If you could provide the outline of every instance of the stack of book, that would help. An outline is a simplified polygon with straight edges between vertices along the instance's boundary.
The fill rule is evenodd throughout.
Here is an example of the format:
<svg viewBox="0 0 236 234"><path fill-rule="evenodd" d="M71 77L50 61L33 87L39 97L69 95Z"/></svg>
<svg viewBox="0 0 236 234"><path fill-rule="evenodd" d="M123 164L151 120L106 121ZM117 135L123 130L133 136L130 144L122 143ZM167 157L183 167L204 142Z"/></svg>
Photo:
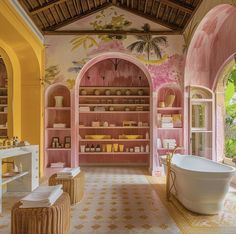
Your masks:
<svg viewBox="0 0 236 234"><path fill-rule="evenodd" d="M176 139L163 139L163 148L170 149L174 149L175 148L177 144L176 143Z"/></svg>
<svg viewBox="0 0 236 234"><path fill-rule="evenodd" d="M161 118L161 128L173 128L174 127L173 123L173 119L171 115L163 115Z"/></svg>

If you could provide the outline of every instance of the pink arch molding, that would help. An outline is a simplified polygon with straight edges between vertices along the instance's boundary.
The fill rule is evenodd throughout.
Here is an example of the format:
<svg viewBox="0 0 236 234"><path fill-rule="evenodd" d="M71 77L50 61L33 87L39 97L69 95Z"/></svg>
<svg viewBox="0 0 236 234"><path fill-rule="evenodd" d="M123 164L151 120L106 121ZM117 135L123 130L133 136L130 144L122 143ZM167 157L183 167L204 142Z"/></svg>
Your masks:
<svg viewBox="0 0 236 234"><path fill-rule="evenodd" d="M210 11L206 15L197 28L196 32L195 32L189 47L186 60L185 75L185 82L186 86L191 85L201 85L212 89L216 78L217 80L217 74L220 68L231 55L236 52L236 42L235 44L236 32L235 22L236 16L236 8L231 5L227 4L222 4L217 6Z"/></svg>
<svg viewBox="0 0 236 234"><path fill-rule="evenodd" d="M137 59L130 55L118 52L108 52L99 55L93 58L86 63L78 74L75 85L75 97L79 97L79 91L80 83L83 77L88 70L90 68L97 63L104 60L114 58L122 59L131 62L142 70L148 80L150 89L150 131L151 129L150 136L150 146L151 156L149 165L149 169L151 173L153 173L157 171L159 166L153 156L155 151L153 141L153 139L155 139L153 128L154 117L153 104L153 93L154 89L152 80L151 76L146 67L146 66L139 61ZM78 102L78 98L75 98L76 101L75 106L75 113L78 113L78 108L79 104ZM79 122L78 118L77 117L74 121ZM78 127L78 124L74 125ZM78 128L76 132L78 133Z"/></svg>

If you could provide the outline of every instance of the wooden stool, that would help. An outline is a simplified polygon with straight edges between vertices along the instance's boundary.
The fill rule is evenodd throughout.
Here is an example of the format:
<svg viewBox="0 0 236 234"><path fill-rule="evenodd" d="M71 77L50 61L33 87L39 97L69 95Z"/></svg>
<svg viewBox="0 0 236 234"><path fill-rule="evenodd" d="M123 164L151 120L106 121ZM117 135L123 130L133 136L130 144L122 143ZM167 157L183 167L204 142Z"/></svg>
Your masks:
<svg viewBox="0 0 236 234"><path fill-rule="evenodd" d="M50 187L52 185L62 184L63 186L63 191L69 193L71 201L71 205L75 204L81 201L82 198L84 193L84 185L85 177L83 172L80 172L78 175L70 179L56 179L57 175L55 174L52 175L49 179L49 183Z"/></svg>
<svg viewBox="0 0 236 234"><path fill-rule="evenodd" d="M68 234L70 230L70 199L68 193L63 193L53 205L49 207L35 208L20 208L21 202L17 202L13 207L11 213L11 234Z"/></svg>

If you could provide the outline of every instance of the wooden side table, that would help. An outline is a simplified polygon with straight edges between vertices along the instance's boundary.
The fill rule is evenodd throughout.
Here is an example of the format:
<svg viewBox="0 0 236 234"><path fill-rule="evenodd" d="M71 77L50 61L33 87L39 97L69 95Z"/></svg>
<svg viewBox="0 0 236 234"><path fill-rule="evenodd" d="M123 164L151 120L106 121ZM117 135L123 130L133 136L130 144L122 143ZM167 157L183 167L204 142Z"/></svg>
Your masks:
<svg viewBox="0 0 236 234"><path fill-rule="evenodd" d="M13 207L11 213L11 234L68 234L70 230L70 201L69 194L64 192L53 205L49 207L35 208L20 208L21 202L17 202Z"/></svg>
<svg viewBox="0 0 236 234"><path fill-rule="evenodd" d="M63 191L69 193L71 202L71 205L75 204L81 201L82 197L83 199L84 189L85 177L83 172L80 172L78 175L70 179L56 179L57 175L55 174L52 175L49 179L49 184L50 186L60 184L64 185L63 186Z"/></svg>

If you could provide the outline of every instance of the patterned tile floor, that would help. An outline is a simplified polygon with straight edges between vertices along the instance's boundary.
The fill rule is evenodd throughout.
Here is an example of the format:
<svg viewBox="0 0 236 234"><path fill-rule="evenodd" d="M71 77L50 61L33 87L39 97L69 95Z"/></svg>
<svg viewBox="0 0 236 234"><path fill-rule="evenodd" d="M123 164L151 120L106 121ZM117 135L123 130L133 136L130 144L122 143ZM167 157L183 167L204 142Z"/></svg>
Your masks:
<svg viewBox="0 0 236 234"><path fill-rule="evenodd" d="M153 188L146 179L145 174L148 172L142 168L108 167L92 167L90 168L84 168L86 179L85 195L81 203L72 207L71 222L71 234L145 234L176 234L181 233L166 209L163 205ZM4 211L0 219L0 233L6 234L10 233L10 207L19 198L20 194L18 194L18 198L15 196L10 198L4 199Z"/></svg>

